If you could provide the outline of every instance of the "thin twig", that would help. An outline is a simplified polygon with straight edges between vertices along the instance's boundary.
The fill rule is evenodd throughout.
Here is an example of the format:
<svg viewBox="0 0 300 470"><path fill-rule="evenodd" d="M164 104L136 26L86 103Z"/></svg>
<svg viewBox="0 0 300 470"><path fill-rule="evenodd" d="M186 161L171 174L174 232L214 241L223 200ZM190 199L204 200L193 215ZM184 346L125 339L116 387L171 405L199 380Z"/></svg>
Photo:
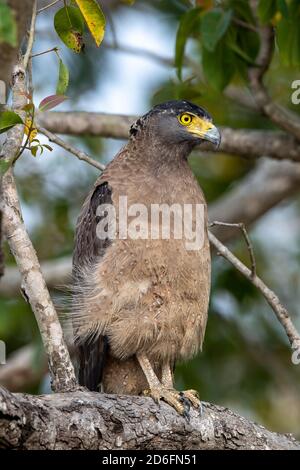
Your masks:
<svg viewBox="0 0 300 470"><path fill-rule="evenodd" d="M255 26L242 20L238 18L234 17L232 20L235 24L251 31L256 32L258 31L258 28Z"/></svg>
<svg viewBox="0 0 300 470"><path fill-rule="evenodd" d="M256 262L254 253L253 246L250 239L246 229L245 224L241 222L237 223L230 223L218 221L214 221L209 224L210 228L211 227L217 226L232 227L238 228L241 231L246 243L247 248L249 253L251 264L251 276L253 279L256 275Z"/></svg>
<svg viewBox="0 0 300 470"><path fill-rule="evenodd" d="M53 47L53 48L46 50L42 52L31 55L31 59L36 57L52 52L56 52L56 54L59 49L58 47Z"/></svg>
<svg viewBox="0 0 300 470"><path fill-rule="evenodd" d="M56 143L58 145L66 150L70 153L74 155L79 159L84 161L101 171L105 169L105 166L90 157L84 152L77 149L68 143L64 141L56 135L52 133L43 127L37 126L38 131L48 137L49 141Z"/></svg>
<svg viewBox="0 0 300 470"><path fill-rule="evenodd" d="M30 27L28 40L27 47L25 54L23 58L23 66L25 70L26 70L30 58L34 40L35 31L35 27L37 11L37 0L34 0L32 14L31 23Z"/></svg>
<svg viewBox="0 0 300 470"><path fill-rule="evenodd" d="M57 0L53 1L53 2L49 4L44 7L43 7L37 11L37 15L38 14L50 8L56 4L60 1L62 0Z"/></svg>
<svg viewBox="0 0 300 470"><path fill-rule="evenodd" d="M217 250L219 255L223 256L226 259L242 274L256 287L258 288L273 310L277 318L283 327L286 333L290 343L293 348L300 347L300 336L294 325L288 312L282 304L277 296L257 275L253 277L250 269L245 266L233 253L210 232L209 233L209 238L210 242Z"/></svg>

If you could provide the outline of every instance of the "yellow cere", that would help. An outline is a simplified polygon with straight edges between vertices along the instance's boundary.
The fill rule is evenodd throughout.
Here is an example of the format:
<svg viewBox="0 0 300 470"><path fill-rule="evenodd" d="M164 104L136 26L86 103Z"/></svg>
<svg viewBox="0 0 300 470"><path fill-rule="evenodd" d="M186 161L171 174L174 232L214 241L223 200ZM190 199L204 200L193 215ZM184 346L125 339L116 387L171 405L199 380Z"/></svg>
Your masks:
<svg viewBox="0 0 300 470"><path fill-rule="evenodd" d="M190 132L203 135L213 127L213 124L208 120L200 118L199 116L188 113L184 113L178 116L178 118L180 123L185 126L189 126L189 130Z"/></svg>

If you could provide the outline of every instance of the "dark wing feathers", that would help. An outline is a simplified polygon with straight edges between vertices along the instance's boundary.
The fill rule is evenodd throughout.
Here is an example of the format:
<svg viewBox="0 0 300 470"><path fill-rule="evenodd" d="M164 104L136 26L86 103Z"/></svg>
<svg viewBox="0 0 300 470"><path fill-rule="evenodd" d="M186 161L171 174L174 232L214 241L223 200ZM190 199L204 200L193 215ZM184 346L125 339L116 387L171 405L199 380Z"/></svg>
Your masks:
<svg viewBox="0 0 300 470"><path fill-rule="evenodd" d="M73 257L73 272L75 288L76 290L76 283L80 283L82 268L92 265L104 255L106 249L111 243L110 239L101 240L96 235L96 227L100 219L97 215L97 209L100 204L112 204L112 190L107 182L104 182L95 188L92 194L86 201L78 220L75 239L75 247ZM84 386L93 391L98 391L101 382L103 370L109 346L106 336L101 336L94 339L89 339L85 343L81 343L77 346L79 357L79 383Z"/></svg>
<svg viewBox="0 0 300 470"><path fill-rule="evenodd" d="M103 371L108 350L109 347L107 337L101 336L95 340L88 341L85 343L78 346L79 354L79 372L78 376L79 384L86 387L92 391L99 391L102 378Z"/></svg>
<svg viewBox="0 0 300 470"><path fill-rule="evenodd" d="M86 264L90 263L94 264L98 258L103 256L107 247L111 244L111 240L108 239L104 240L99 239L96 235L96 229L99 219L96 214L98 206L104 204L112 204L112 189L106 181L96 187L91 195L85 202L81 213L78 219L75 240L75 247L73 255L73 266L83 267Z"/></svg>

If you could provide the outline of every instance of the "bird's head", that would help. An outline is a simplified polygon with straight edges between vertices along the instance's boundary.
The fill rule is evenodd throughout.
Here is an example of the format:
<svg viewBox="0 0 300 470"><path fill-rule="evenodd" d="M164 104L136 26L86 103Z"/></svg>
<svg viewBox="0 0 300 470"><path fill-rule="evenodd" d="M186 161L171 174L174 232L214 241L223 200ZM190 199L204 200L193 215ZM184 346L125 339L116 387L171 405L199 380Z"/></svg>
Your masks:
<svg viewBox="0 0 300 470"><path fill-rule="evenodd" d="M216 126L212 122L212 118L204 109L186 100L180 101L169 101L158 105L154 107L146 114L137 120L130 129L131 136L136 137L145 135L148 139L150 135L156 141L168 146L186 144L191 148L203 141L208 141L217 146L219 146L221 138L220 133Z"/></svg>

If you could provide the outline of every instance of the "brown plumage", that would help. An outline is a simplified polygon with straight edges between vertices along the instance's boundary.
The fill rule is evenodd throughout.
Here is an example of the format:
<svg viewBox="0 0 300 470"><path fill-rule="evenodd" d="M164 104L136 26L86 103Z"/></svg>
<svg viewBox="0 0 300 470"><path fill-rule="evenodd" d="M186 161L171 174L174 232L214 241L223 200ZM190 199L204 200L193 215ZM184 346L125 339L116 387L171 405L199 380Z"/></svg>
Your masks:
<svg viewBox="0 0 300 470"><path fill-rule="evenodd" d="M208 114L201 108L185 101L165 103L156 107L132 126L130 139L98 179L86 200L78 220L74 256L74 292L72 321L79 353L79 382L91 389L112 393L139 394L148 388L151 396L156 399L163 398L181 413L185 413L184 396L174 390L172 375L176 361L189 359L195 355L202 345L206 324L210 285L210 257L207 233L207 216L204 196L187 163L187 157L193 147L205 139L218 144L219 135ZM151 208L153 204L181 204L205 205L204 230L204 243L200 249L192 250L187 249L187 236L184 232L182 239L174 239L172 229L170 239L150 239L133 239L129 237L120 240L119 221L120 197L127 196L127 207L142 203L148 210L147 220L151 228ZM107 213L96 209L102 204L113 204L117 217L115 236L101 241L96 234L97 226ZM199 404L195 394L190 391L184 394L195 406ZM134 220L137 214L128 214L128 225ZM193 211L193 230L197 222Z"/></svg>

